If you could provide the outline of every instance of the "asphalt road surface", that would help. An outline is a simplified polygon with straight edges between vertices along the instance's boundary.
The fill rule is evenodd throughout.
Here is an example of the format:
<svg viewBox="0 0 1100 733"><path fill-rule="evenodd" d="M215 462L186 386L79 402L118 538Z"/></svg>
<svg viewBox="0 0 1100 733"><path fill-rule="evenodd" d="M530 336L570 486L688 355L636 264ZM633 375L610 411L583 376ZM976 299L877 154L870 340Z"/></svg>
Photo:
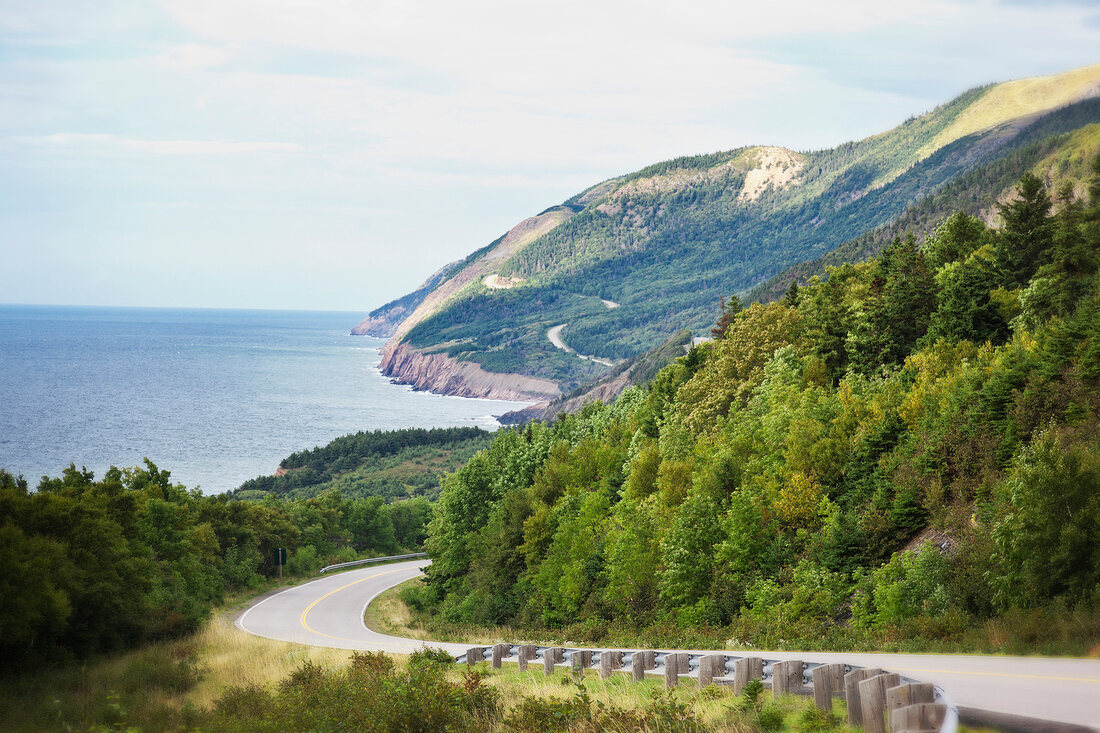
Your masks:
<svg viewBox="0 0 1100 733"><path fill-rule="evenodd" d="M1089 726L1100 730L1100 660L1063 658L960 655L785 652L755 651L751 654L771 659L798 659L809 662L842 662L867 667L877 667L941 686L959 706ZM416 576L431 561L419 560L342 572L287 589L259 600L236 619L238 628L258 636L316 646L407 654L424 646L443 648L457 655L465 652L468 645L414 640L390 636L369 630L363 621L368 603L387 589Z"/></svg>

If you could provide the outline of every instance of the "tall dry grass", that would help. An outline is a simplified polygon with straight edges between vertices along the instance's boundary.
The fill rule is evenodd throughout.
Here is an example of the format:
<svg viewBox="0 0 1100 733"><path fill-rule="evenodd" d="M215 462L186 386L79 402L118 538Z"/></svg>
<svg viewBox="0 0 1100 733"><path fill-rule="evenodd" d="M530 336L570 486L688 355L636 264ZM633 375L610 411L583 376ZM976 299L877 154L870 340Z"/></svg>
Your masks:
<svg viewBox="0 0 1100 733"><path fill-rule="evenodd" d="M308 646L263 638L241 631L233 625L233 615L221 614L208 623L194 638L197 652L197 665L202 677L183 699L201 708L210 708L228 687L248 685L272 685L285 678L292 672L308 662L329 670L345 667L350 657L350 651Z"/></svg>

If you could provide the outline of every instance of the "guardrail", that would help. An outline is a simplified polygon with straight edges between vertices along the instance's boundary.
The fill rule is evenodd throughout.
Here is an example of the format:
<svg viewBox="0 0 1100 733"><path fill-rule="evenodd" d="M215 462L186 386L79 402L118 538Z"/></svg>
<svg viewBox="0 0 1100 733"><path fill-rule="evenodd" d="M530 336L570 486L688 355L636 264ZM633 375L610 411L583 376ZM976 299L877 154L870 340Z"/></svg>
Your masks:
<svg viewBox="0 0 1100 733"><path fill-rule="evenodd" d="M419 557L426 557L428 553L412 553L399 555L364 559L325 566L319 570L319 574L323 574L328 571L361 565L393 560L407 559Z"/></svg>
<svg viewBox="0 0 1100 733"><path fill-rule="evenodd" d="M862 727L866 733L956 733L959 725L958 709L941 687L881 670L845 664L808 663L797 660L775 660L718 653L695 653L646 650L582 649L501 643L490 647L472 647L454 659L459 663L474 664L485 661L488 651L492 667L499 668L503 662L516 662L523 671L530 662L541 660L545 675L549 676L559 667L571 669L575 675L583 676L585 668L599 669L601 679L617 672L632 674L634 681L642 681L647 674L663 675L666 687L675 687L684 676L697 679L700 686L727 685L738 695L752 679L758 679L776 695L791 694L811 695L819 708L831 712L834 697L845 699L849 725Z"/></svg>

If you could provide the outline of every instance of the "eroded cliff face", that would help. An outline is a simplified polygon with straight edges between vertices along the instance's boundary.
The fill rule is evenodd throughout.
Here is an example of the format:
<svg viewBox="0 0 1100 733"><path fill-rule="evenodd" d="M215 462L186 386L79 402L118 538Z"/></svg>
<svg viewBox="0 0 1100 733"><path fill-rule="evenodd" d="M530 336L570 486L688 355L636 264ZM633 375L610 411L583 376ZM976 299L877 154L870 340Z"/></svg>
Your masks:
<svg viewBox="0 0 1100 733"><path fill-rule="evenodd" d="M411 385L415 388L447 395L476 398L521 401L546 401L560 396L560 388L552 381L523 375L489 372L472 362L459 362L443 354L427 354L395 339L390 341L382 351L382 360L379 366L381 372L399 383Z"/></svg>
<svg viewBox="0 0 1100 733"><path fill-rule="evenodd" d="M577 412L590 402L599 401L606 404L612 402L631 384L629 371L624 371L608 379L598 382L590 389L580 394L564 399L560 398L548 403L544 401L520 410L509 412L497 418L502 425L521 425L535 420L549 422L563 414Z"/></svg>

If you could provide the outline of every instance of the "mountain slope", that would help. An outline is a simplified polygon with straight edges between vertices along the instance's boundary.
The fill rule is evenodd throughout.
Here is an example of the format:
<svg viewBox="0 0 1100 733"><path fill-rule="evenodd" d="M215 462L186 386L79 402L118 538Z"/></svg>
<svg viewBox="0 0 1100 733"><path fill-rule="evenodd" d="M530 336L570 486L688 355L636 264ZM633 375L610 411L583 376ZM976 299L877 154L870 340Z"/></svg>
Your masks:
<svg viewBox="0 0 1100 733"><path fill-rule="evenodd" d="M976 168L911 205L901 214L886 224L860 235L818 258L796 264L743 294L743 300L766 302L782 297L794 280L802 284L812 276L824 276L828 267L863 261L877 254L896 237L911 233L918 236L930 234L937 223L955 211L962 211L992 224L997 220L997 204L1003 201L1024 171L1030 171L1045 181L1048 190L1057 191L1061 181L1069 179L1079 181L1087 178L1087 166L1100 147L1100 123L1089 120L1100 120L1100 97L1072 105L1043 117L1016 138L1011 152L989 163Z"/></svg>
<svg viewBox="0 0 1100 733"><path fill-rule="evenodd" d="M1100 65L1056 75L978 88L882 134L827 150L802 153L766 145L668 161L601 183L523 223L496 242L473 254L429 293L398 329L383 354L382 371L399 380L444 393L540 400L553 398L613 369L556 349L545 336L548 328L566 323L562 337L576 352L618 361L644 353L681 328L703 331L715 319L719 298L750 289L800 262L814 260L894 220L916 204L975 171L1001 162L1002 173L1014 179L1035 163L1017 151L1100 120L1096 105L1088 101L1100 94ZM1050 142L1046 154L1055 154L1061 141Z"/></svg>
<svg viewBox="0 0 1100 733"><path fill-rule="evenodd" d="M390 302L370 312L366 318L351 331L351 335L364 335L382 338L390 338L395 334L398 328L447 277L450 273L463 264L460 260L446 265L434 273L414 291Z"/></svg>

